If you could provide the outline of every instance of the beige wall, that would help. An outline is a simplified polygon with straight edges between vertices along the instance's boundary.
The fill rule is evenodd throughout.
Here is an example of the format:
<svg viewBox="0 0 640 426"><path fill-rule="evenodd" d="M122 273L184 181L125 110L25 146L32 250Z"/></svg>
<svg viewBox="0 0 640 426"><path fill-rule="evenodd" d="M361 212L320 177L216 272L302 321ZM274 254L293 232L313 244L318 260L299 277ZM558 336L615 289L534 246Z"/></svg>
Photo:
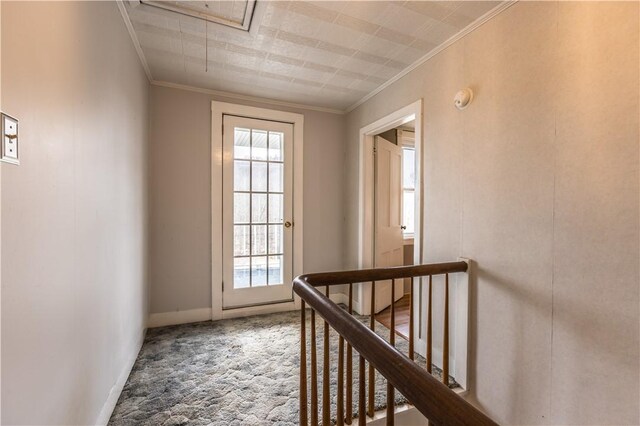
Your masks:
<svg viewBox="0 0 640 426"><path fill-rule="evenodd" d="M639 424L639 416L639 147L639 3L522 2L515 5L369 100L349 115L345 203L347 210L346 246L350 267L356 266L357 222L357 149L359 128L419 98L424 98L425 262L452 260L462 255L478 262L472 282L471 343L472 392L469 398L502 424ZM452 107L456 91L469 85L477 97L465 112Z"/></svg>
<svg viewBox="0 0 640 426"><path fill-rule="evenodd" d="M94 424L105 406L103 416L110 413L107 400L116 381L124 379L141 343L147 315L146 262L146 158L148 83L115 2L2 2L2 80L3 110L20 118L21 166L2 165L2 323L2 424Z"/></svg>
<svg viewBox="0 0 640 426"><path fill-rule="evenodd" d="M179 89L152 86L150 100L150 263L151 314L206 308L211 307L211 101L216 100L295 112L304 115L304 270L310 272L343 268L342 238L344 215L342 197L343 187L345 118L341 115L237 101Z"/></svg>

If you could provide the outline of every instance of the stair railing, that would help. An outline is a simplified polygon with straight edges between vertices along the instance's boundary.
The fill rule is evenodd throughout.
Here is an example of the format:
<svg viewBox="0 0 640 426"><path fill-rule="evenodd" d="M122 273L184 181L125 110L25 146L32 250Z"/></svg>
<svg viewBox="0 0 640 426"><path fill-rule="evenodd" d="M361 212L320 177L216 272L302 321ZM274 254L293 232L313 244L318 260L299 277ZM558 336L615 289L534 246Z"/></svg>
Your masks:
<svg viewBox="0 0 640 426"><path fill-rule="evenodd" d="M449 274L467 271L468 266L465 261L403 267L383 268L311 274L299 276L294 280L293 289L301 299L300 381L300 425L319 425L318 388L318 364L316 334L316 313L324 320L321 425L332 425L330 399L330 328L339 335L336 407L336 425L351 424L353 417L352 385L353 379L353 350L358 354L358 425L366 425L366 417L374 416L375 371L379 372L387 381L386 425L394 425L395 395L396 389L434 425L496 425L491 419L448 387L449 373L449 332L448 315L449 293ZM408 356L400 352L395 346L395 327L394 288L396 279L412 278L410 298L412 298L415 277L428 277L427 283L428 287L426 369L414 362L414 302L410 300L410 319ZM442 383L431 374L432 356L432 344L431 295L434 275L445 275L444 302ZM376 283L391 280L391 324L388 342L375 333L375 296ZM371 282L371 315L369 328L353 316L353 284ZM329 299L329 288L336 285L349 285L348 310L343 309ZM310 328L310 372L307 371L306 307L311 309ZM326 287L324 295L315 287ZM364 371L368 362L368 379ZM308 394L308 379L310 379L310 398Z"/></svg>

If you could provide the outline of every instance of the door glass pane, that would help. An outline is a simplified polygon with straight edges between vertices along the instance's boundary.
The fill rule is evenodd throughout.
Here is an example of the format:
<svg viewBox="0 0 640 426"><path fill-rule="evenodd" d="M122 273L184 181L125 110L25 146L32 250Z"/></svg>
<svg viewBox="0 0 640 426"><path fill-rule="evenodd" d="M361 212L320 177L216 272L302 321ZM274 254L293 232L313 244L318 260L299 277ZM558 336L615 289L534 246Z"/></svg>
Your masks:
<svg viewBox="0 0 640 426"><path fill-rule="evenodd" d="M250 223L250 194L246 193L234 193L234 223L238 224L243 223Z"/></svg>
<svg viewBox="0 0 640 426"><path fill-rule="evenodd" d="M283 229L283 225L269 225L268 242L268 246L269 254L282 254Z"/></svg>
<svg viewBox="0 0 640 426"><path fill-rule="evenodd" d="M250 257L238 257L234 259L234 283L233 281L234 288L245 288L250 287Z"/></svg>
<svg viewBox="0 0 640 426"><path fill-rule="evenodd" d="M260 256L256 257L251 257L251 281L252 287L256 287L263 286L267 285L267 256Z"/></svg>
<svg viewBox="0 0 640 426"><path fill-rule="evenodd" d="M234 225L234 256L246 256L250 255L250 242L249 225Z"/></svg>
<svg viewBox="0 0 640 426"><path fill-rule="evenodd" d="M283 218L283 194L269 194L269 210L268 215L269 223L282 223L284 219Z"/></svg>
<svg viewBox="0 0 640 426"><path fill-rule="evenodd" d="M251 225L251 255L267 255L267 225Z"/></svg>
<svg viewBox="0 0 640 426"><path fill-rule="evenodd" d="M283 163L269 163L269 192L283 192Z"/></svg>
<svg viewBox="0 0 640 426"><path fill-rule="evenodd" d="M250 159L250 130L241 128L235 128L234 137L234 159Z"/></svg>
<svg viewBox="0 0 640 426"><path fill-rule="evenodd" d="M234 128L234 156L233 173L234 205L233 246L234 288L246 288L283 284L284 264L284 193L284 133L256 129Z"/></svg>
<svg viewBox="0 0 640 426"><path fill-rule="evenodd" d="M269 132L269 161L282 161L282 151L283 133L277 132Z"/></svg>
<svg viewBox="0 0 640 426"><path fill-rule="evenodd" d="M267 223L267 194L254 193L251 194L252 198L251 217L253 223Z"/></svg>
<svg viewBox="0 0 640 426"><path fill-rule="evenodd" d="M267 149L267 131L257 130L252 130L252 143L251 158L255 160L268 160Z"/></svg>
<svg viewBox="0 0 640 426"><path fill-rule="evenodd" d="M250 191L250 161L234 161L234 191Z"/></svg>
<svg viewBox="0 0 640 426"><path fill-rule="evenodd" d="M283 256L268 256L268 285L274 285L283 284Z"/></svg>
<svg viewBox="0 0 640 426"><path fill-rule="evenodd" d="M252 162L252 186L251 190L254 191L267 192L267 163L259 162Z"/></svg>

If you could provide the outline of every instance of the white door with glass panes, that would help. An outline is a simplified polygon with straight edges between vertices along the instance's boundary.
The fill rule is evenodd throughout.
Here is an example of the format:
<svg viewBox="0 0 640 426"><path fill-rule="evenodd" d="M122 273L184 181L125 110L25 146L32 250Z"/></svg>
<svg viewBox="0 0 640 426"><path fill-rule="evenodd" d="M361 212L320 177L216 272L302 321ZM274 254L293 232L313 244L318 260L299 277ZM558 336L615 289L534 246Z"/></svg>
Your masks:
<svg viewBox="0 0 640 426"><path fill-rule="evenodd" d="M293 182L293 124L225 115L223 121L223 252L223 308L229 308L292 301L292 251L293 231L292 208Z"/></svg>

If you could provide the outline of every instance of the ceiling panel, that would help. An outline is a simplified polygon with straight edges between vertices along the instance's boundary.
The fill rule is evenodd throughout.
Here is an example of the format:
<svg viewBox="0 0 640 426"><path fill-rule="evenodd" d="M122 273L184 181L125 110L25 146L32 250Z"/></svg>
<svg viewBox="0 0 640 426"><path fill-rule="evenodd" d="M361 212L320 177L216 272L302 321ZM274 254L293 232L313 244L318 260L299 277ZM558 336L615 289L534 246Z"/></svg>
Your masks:
<svg viewBox="0 0 640 426"><path fill-rule="evenodd" d="M182 0L178 1L162 0L140 0L135 3L141 3L148 7L168 11L175 14L188 16L229 27L247 31L254 11L255 0L232 0L218 1Z"/></svg>
<svg viewBox="0 0 640 426"><path fill-rule="evenodd" d="M267 1L203 1L153 2L189 9L192 16L153 6L143 0L142 3L125 2L125 7L154 80L186 85L320 107L344 110L391 79L476 21L501 3L496 1ZM199 13L213 15L242 24L247 14L247 7L254 11L249 31L219 24L196 17Z"/></svg>

